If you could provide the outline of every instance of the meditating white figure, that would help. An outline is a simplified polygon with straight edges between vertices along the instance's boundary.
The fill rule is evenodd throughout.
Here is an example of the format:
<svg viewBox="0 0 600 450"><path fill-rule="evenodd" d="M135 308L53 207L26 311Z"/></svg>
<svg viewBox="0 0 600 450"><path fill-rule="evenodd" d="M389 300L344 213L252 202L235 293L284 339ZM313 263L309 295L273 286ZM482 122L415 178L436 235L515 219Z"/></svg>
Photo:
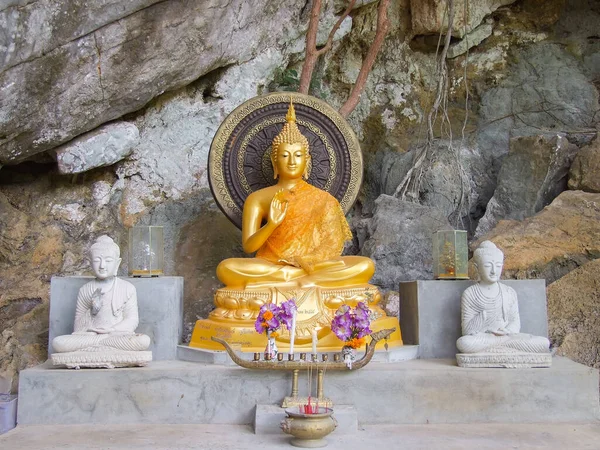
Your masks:
<svg viewBox="0 0 600 450"><path fill-rule="evenodd" d="M74 327L74 331L71 335L57 336L51 344L55 353L51 356L54 364L65 364L70 367L113 367L131 365L142 365L151 360L151 352L144 351L150 346L150 338L146 335L134 333L139 321L136 290L133 284L115 277L121 261L119 248L109 236L100 236L91 247L89 253L89 260L96 279L89 282L80 288L77 298Z"/></svg>
<svg viewBox="0 0 600 450"><path fill-rule="evenodd" d="M463 336L459 338L456 345L460 353L510 353L514 352L537 353L549 354L549 340L545 337L520 333L520 322L517 295L514 289L499 282L504 260L503 252L490 241L485 241L475 250L473 258L480 277L480 282L466 289L461 298L461 323Z"/></svg>

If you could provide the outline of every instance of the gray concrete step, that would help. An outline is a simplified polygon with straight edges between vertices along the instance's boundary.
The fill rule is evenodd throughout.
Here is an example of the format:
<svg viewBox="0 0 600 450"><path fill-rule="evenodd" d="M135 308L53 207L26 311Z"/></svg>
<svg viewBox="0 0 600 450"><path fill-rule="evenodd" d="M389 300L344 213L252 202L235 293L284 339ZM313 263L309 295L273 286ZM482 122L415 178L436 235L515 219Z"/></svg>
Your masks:
<svg viewBox="0 0 600 450"><path fill-rule="evenodd" d="M324 392L334 403L352 405L356 408L359 425L380 424L470 423L521 423L589 421L599 419L598 371L556 356L550 369L460 369L453 360L414 360L396 363L373 363L358 371L330 371L325 373ZM18 422L23 425L60 424L117 424L136 423L159 424L252 424L256 405L277 405L290 393L291 373L275 371L256 371L233 367L177 361L155 361L147 367L137 368L80 370L55 369L47 364L20 372ZM300 374L299 395L305 395L308 378L306 372Z"/></svg>
<svg viewBox="0 0 600 450"><path fill-rule="evenodd" d="M328 449L359 450L369 449L392 450L505 450L509 449L528 450L598 450L600 446L600 423L545 424L486 424L374 425L365 426L356 433L346 435L335 430L328 438ZM177 450L200 449L223 450L270 450L293 449L288 444L290 437L283 434L254 434L250 426L236 425L97 425L21 426L0 437L0 449L5 450L89 450L93 449L114 450L160 449Z"/></svg>

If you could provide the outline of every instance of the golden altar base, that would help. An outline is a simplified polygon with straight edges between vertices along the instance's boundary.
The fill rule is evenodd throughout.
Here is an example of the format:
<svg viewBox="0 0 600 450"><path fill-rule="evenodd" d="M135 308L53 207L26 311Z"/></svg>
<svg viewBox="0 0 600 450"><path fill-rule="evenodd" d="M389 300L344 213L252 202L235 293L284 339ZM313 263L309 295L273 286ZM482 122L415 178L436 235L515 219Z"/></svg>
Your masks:
<svg viewBox="0 0 600 450"><path fill-rule="evenodd" d="M263 352L267 342L266 335L256 333L254 325L257 316L262 305L271 302L279 304L288 299L295 298L297 306L296 333L294 349L298 352L309 352L312 346L311 337L312 330L317 329L318 345L318 352L335 352L341 350L343 343L331 331L330 325L337 309L344 303L354 308L358 302L363 301L368 305L371 311L371 328L373 332L392 328L396 330L384 341L377 342L377 349L383 349L385 344L392 348L402 346L402 341L399 323L397 317L389 317L378 304L381 299L381 294L375 286L366 284L349 288L328 288L318 287L302 288L292 287L288 288L272 287L245 289L222 288L215 293L215 304L217 308L205 319L196 321L189 347L211 350L223 350L222 346L211 339L215 337L224 340L244 352ZM283 326L276 340L279 351L285 353L289 351L289 331Z"/></svg>

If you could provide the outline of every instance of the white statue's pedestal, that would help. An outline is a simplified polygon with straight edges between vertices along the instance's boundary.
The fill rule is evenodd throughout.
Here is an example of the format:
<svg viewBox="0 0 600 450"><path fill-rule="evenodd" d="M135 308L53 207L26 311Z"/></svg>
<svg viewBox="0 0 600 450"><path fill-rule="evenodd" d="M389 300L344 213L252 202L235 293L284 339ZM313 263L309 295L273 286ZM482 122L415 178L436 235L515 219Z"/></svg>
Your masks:
<svg viewBox="0 0 600 450"><path fill-rule="evenodd" d="M509 368L513 369L520 368L544 368L551 367L552 361L552 357L551 353L532 353L518 352L504 353L498 352L494 353L490 352L484 352L480 353L460 353L456 355L457 362L458 366L468 368Z"/></svg>
<svg viewBox="0 0 600 450"><path fill-rule="evenodd" d="M87 368L104 368L113 369L111 368L138 366L140 367L145 366L152 360L152 351L122 351L115 349L104 349L100 351L80 351L60 353L52 353L51 358L53 365L64 365L68 368L72 369Z"/></svg>

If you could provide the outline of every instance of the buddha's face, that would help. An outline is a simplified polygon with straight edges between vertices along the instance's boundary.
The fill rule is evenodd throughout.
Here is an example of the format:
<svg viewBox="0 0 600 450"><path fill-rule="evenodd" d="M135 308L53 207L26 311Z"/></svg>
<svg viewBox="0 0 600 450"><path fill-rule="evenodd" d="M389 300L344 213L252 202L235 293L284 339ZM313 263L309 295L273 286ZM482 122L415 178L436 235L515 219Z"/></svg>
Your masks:
<svg viewBox="0 0 600 450"><path fill-rule="evenodd" d="M280 177L290 179L301 178L306 168L309 157L305 148L299 143L290 144L286 143L281 143L278 149L276 162L275 160L276 169Z"/></svg>
<svg viewBox="0 0 600 450"><path fill-rule="evenodd" d="M92 250L90 254L90 263L95 276L99 279L102 280L106 279L110 277L116 276L121 260L113 250L109 248L98 248Z"/></svg>
<svg viewBox="0 0 600 450"><path fill-rule="evenodd" d="M476 264L481 281L485 283L493 283L499 281L503 267L503 254L500 252L486 252L480 256L479 260Z"/></svg>

